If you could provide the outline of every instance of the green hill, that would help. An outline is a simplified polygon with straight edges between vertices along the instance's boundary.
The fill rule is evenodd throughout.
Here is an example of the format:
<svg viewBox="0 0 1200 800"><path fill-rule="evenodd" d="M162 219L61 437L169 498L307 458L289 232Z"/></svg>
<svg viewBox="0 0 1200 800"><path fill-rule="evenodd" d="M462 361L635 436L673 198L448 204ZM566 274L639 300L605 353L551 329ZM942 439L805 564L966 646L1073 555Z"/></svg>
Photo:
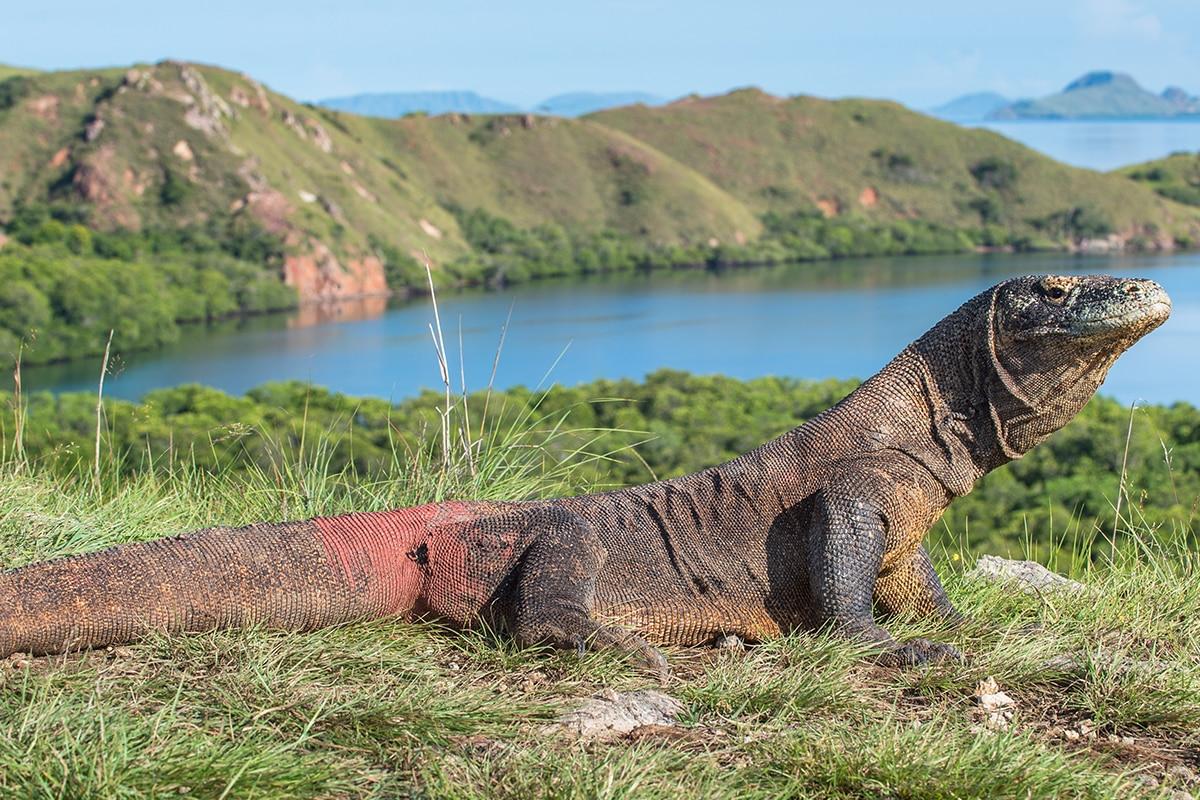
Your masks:
<svg viewBox="0 0 1200 800"><path fill-rule="evenodd" d="M378 120L309 107L270 92L250 78L220 69L168 62L126 70L50 73L16 78L0 121L0 145L7 179L0 189L0 218L9 217L16 202L80 203L94 228L176 227L244 213L284 238L295 253L321 255L326 247L347 262L371 258L371 235L406 251L426 250L437 261L468 250L450 208L481 209L525 226L548 222L588 231L612 230L661 244L751 238L760 232L759 214L818 206L837 214L859 213L882 219L921 219L954 227L979 224L972 202L993 194L1003 219L1017 229L1070 207L1087 203L1108 216L1117 232L1197 220L1148 193L1130 193L1122 180L1064 166L987 131L965 131L885 102L774 98L752 89L718 97L688 99L660 108L635 107L603 112L578 121L521 115Z"/></svg>
<svg viewBox="0 0 1200 800"><path fill-rule="evenodd" d="M164 62L130 68L23 74L0 82L0 218L9 247L49 247L42 260L71 256L56 288L37 284L26 263L0 265L1 279L24 281L21 293L0 299L0 328L8 325L10 342L26 336L30 302L43 325L76 325L56 310L74 269L111 277L112 263L88 261L95 255L139 263L149 271L171 254L219 253L240 263L199 266L209 271L191 282L181 261L165 279L176 296L176 320L279 306L247 269L283 277L303 301L425 287L422 260L428 256L441 286L524 280L545 275L682 264L741 263L870 254L962 251L981 246L1024 248L1116 247L1170 249L1200 236L1200 213L1123 179L1065 166L991 132L960 128L882 101L773 97L752 89L709 98L690 97L662 107L631 106L571 120L525 114L413 116L397 120L368 118L297 103L238 73L209 66ZM199 294L207 311L183 311ZM54 358L77 351L62 345Z"/></svg>
<svg viewBox="0 0 1200 800"><path fill-rule="evenodd" d="M1068 209L1086 207L1097 213L1107 227L1123 236L1175 230L1195 224L1192 214L1141 191L1129 192L1127 185L1111 176L1063 165L991 131L961 128L883 101L855 100L830 101L807 97L780 99L752 89L712 98L694 98L653 109L635 107L603 112L588 118L623 130L693 167L756 212L784 212L798 205L815 204L834 214L861 214L880 219L924 219L963 229L994 222L1020 234L1054 233L1054 219Z"/></svg>
<svg viewBox="0 0 1200 800"><path fill-rule="evenodd" d="M1123 168L1117 172L1153 188L1160 195L1180 203L1200 207L1200 153L1174 153L1168 157Z"/></svg>

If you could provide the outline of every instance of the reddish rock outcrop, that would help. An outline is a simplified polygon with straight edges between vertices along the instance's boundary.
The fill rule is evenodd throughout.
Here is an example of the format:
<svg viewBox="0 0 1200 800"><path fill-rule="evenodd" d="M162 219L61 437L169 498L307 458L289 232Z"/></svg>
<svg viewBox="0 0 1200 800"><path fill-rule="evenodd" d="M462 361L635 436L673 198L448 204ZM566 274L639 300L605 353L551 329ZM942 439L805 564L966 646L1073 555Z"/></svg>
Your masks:
<svg viewBox="0 0 1200 800"><path fill-rule="evenodd" d="M348 259L344 266L325 245L311 240L309 253L291 255L286 258L283 270L284 281L287 285L295 287L302 302L326 301L373 295L386 295L388 291L382 262L374 256Z"/></svg>

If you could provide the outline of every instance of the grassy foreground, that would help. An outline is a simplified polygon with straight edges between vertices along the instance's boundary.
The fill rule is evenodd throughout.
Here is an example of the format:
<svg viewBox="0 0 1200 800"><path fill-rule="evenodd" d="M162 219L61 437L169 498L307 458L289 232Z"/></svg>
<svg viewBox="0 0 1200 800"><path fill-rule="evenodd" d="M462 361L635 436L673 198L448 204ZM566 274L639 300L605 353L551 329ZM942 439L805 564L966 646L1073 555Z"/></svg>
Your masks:
<svg viewBox="0 0 1200 800"><path fill-rule="evenodd" d="M610 744L582 744L546 731L547 722L602 688L631 689L652 684L615 656L519 652L501 637L380 621L297 636L258 631L165 637L132 646L61 657L0 660L0 797L514 797L1171 797L1200 787L1200 564L1181 538L1133 534L1114 559L1076 567L1092 593L1035 598L967 580L957 553L939 554L952 598L980 623L951 633L916 625L892 627L901 636L929 634L952 641L972 656L970 663L903 672L873 667L851 647L818 635L798 635L740 652L675 648L668 653L677 674L663 689L686 705L681 727L641 731ZM546 433L527 435L515 427L492 442L466 444L445 460L434 449L397 453L391 470L366 481L329 470L321 444L308 443L269 468L225 474L178 468L169 473L49 475L10 455L0 470L0 567L210 525L388 507L447 497L519 497L553 494L572 480L562 468L543 471ZM990 720L973 702L976 685L989 675L1015 700L1011 719Z"/></svg>

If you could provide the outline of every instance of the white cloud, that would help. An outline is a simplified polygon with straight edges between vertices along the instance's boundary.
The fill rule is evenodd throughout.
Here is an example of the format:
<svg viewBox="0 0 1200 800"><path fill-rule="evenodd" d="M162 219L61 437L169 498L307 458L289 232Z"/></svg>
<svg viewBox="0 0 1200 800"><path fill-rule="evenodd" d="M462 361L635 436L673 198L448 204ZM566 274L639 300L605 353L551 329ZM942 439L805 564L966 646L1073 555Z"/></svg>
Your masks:
<svg viewBox="0 0 1200 800"><path fill-rule="evenodd" d="M1079 9L1083 30L1090 35L1101 37L1135 37L1151 41L1158 41L1163 35L1163 24L1156 14L1147 10L1140 4L1131 0L1080 0Z"/></svg>

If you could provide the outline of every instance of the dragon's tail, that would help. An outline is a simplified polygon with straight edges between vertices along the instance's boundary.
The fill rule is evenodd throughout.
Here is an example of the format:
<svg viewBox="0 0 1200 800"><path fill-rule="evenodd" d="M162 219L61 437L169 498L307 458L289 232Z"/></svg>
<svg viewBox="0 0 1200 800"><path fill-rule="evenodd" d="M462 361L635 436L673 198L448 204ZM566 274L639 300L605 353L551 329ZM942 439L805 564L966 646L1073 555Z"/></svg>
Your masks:
<svg viewBox="0 0 1200 800"><path fill-rule="evenodd" d="M378 536L365 541L361 525L343 525L347 532L334 540L315 522L252 525L244 528L212 528L170 538L118 546L103 551L37 563L0 574L0 657L19 652L46 654L132 641L150 631L196 631L256 625L285 630L306 630L403 612L412 599L411 587L396 585L404 577L363 550L380 551Z"/></svg>

